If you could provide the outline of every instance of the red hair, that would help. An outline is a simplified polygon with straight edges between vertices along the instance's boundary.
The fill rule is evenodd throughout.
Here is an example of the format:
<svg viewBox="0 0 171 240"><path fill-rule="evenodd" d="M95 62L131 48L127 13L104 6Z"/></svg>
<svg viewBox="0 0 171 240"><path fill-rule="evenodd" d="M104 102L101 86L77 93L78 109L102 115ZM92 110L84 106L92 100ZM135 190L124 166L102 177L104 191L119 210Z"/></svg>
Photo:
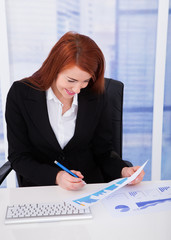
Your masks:
<svg viewBox="0 0 171 240"><path fill-rule="evenodd" d="M47 58L42 65L40 69L31 76L32 77L27 78L28 82L32 84L37 88L41 90L47 90L51 86L53 82L57 77L58 73L66 69L75 65L84 71L88 72L92 77L90 83L89 81L89 85L95 92L102 93L104 90L104 66L105 62L103 54L101 50L93 40L87 36L72 32L67 32L69 33L64 34L54 46L50 52Z"/></svg>

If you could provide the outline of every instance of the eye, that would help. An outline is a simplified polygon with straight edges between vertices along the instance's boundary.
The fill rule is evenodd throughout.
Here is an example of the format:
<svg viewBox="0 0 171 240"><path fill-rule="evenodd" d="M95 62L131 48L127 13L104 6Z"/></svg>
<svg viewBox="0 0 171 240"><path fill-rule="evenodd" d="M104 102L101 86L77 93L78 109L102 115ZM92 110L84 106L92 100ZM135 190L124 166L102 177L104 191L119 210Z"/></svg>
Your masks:
<svg viewBox="0 0 171 240"><path fill-rule="evenodd" d="M86 80L86 81L83 82L85 83L89 83L90 80Z"/></svg>
<svg viewBox="0 0 171 240"><path fill-rule="evenodd" d="M74 83L76 81L72 80L68 80L68 82L70 82Z"/></svg>

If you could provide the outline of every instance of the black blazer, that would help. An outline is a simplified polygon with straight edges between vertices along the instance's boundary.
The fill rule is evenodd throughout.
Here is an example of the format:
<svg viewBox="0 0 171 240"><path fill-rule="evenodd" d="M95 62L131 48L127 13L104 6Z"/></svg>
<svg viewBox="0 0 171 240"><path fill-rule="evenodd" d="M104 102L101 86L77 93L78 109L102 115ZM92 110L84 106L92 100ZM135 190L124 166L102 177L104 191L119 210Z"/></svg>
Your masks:
<svg viewBox="0 0 171 240"><path fill-rule="evenodd" d="M68 168L81 171L84 176L85 182L90 183L106 182L120 177L121 169L126 165L115 152L112 152L112 133L111 120L108 113L109 112L106 94L97 95L88 89L82 89L78 97L78 112L74 136L62 150L51 127L48 116L46 100L46 92L37 90L20 81L14 83L10 89L7 97L6 110L7 133L9 148L9 154L8 158L21 180L20 185L27 186L54 185L57 174L61 169L54 164L54 160L58 161Z"/></svg>

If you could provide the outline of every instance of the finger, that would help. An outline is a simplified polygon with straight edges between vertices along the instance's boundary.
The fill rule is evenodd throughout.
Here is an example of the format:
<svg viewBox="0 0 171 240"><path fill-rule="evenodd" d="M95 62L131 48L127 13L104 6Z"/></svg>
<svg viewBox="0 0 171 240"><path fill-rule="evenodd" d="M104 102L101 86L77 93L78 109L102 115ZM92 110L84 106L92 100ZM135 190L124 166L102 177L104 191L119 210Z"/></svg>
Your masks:
<svg viewBox="0 0 171 240"><path fill-rule="evenodd" d="M81 178L77 178L72 176L69 174L64 176L65 181L72 183L77 183L82 182L82 179Z"/></svg>
<svg viewBox="0 0 171 240"><path fill-rule="evenodd" d="M133 166L132 168L135 173L140 167L141 166Z"/></svg>
<svg viewBox="0 0 171 240"><path fill-rule="evenodd" d="M86 182L82 179L85 177L81 174L81 172L73 170L70 170L79 177L85 186Z"/></svg>
<svg viewBox="0 0 171 240"><path fill-rule="evenodd" d="M86 185L82 182L84 181L82 181L78 183L71 183L73 182L67 183L67 187L66 185L67 188L65 189L70 190L78 190L85 186Z"/></svg>
<svg viewBox="0 0 171 240"><path fill-rule="evenodd" d="M145 173L143 169L142 171L136 178L136 179L131 182L130 185L134 185L139 183L143 180Z"/></svg>
<svg viewBox="0 0 171 240"><path fill-rule="evenodd" d="M132 176L136 171L137 170L133 167L130 167L128 170L129 176Z"/></svg>
<svg viewBox="0 0 171 240"><path fill-rule="evenodd" d="M58 185L63 188L67 190L77 190L85 186L86 185L82 182L84 181L82 181L78 183L70 182L65 179L62 179L61 182L60 180Z"/></svg>
<svg viewBox="0 0 171 240"><path fill-rule="evenodd" d="M143 169L142 171L138 176L139 180L142 181L144 177L145 173Z"/></svg>
<svg viewBox="0 0 171 240"><path fill-rule="evenodd" d="M144 170L142 170L139 175L138 175L136 179L138 180L136 181L142 181L145 174Z"/></svg>
<svg viewBox="0 0 171 240"><path fill-rule="evenodd" d="M81 173L80 171L72 170L70 171L72 172L78 176L79 178L83 179L84 177Z"/></svg>
<svg viewBox="0 0 171 240"><path fill-rule="evenodd" d="M134 167L128 167L126 173L126 177L129 177L133 175L135 171L133 168Z"/></svg>
<svg viewBox="0 0 171 240"><path fill-rule="evenodd" d="M82 181L82 179L78 177L78 178L75 177L66 172L65 171L64 178L65 180L72 183L78 183ZM73 171L72 170L72 172L73 172ZM75 173L75 172L74 171L74 173Z"/></svg>
<svg viewBox="0 0 171 240"><path fill-rule="evenodd" d="M121 172L122 177L130 177L134 172L134 171L132 167L124 167L122 170L122 174Z"/></svg>

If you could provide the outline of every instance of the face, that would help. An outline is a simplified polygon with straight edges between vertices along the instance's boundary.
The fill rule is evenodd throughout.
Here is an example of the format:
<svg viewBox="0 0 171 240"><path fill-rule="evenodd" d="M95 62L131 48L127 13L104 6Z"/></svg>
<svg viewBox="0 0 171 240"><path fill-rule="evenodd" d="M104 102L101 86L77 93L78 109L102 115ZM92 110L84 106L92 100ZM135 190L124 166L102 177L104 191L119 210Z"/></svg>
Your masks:
<svg viewBox="0 0 171 240"><path fill-rule="evenodd" d="M52 88L54 92L58 99L62 102L66 100L72 100L73 96L76 94L80 93L81 89L87 87L88 84L91 78L91 75L88 73L82 70L78 67L77 66L73 66L59 73L56 80L52 86Z"/></svg>

